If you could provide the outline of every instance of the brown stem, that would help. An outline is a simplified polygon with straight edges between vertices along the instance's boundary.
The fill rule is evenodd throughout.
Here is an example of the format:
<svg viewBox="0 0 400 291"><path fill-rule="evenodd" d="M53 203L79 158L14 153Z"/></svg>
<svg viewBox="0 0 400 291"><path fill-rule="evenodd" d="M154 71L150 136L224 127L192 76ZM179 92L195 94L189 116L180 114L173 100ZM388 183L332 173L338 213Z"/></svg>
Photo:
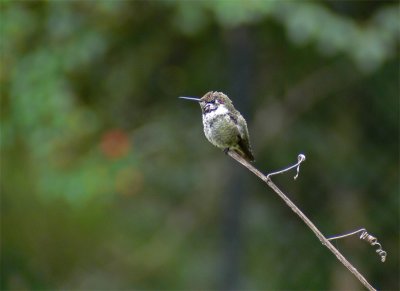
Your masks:
<svg viewBox="0 0 400 291"><path fill-rule="evenodd" d="M257 169L251 164L234 151L228 151L228 155L230 156L251 171L271 188L273 189L275 193L279 195L279 196L303 221L314 233L316 235L323 245L325 245L337 258L368 290L375 290L359 271L337 250L319 230L297 206L275 185L270 178L266 176Z"/></svg>

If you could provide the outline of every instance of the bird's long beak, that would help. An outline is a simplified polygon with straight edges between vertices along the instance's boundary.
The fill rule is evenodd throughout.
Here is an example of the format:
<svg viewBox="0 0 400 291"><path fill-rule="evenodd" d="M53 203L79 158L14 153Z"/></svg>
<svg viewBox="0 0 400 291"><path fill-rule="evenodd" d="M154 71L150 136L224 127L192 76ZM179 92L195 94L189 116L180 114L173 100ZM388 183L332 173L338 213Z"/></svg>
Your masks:
<svg viewBox="0 0 400 291"><path fill-rule="evenodd" d="M200 98L188 97L182 97L182 96L178 98L183 99L190 100L200 102Z"/></svg>

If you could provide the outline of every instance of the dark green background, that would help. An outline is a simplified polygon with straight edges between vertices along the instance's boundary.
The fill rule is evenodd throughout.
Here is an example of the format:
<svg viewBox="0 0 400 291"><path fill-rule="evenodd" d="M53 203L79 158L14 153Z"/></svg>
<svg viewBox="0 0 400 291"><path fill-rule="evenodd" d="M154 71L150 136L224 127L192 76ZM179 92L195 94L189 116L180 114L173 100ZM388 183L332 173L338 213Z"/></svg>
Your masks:
<svg viewBox="0 0 400 291"><path fill-rule="evenodd" d="M378 238L388 253L387 261L382 264L373 247L355 237L334 243L374 287L381 289L399 289L399 33L399 2L373 1L198 1L1 1L1 85L1 289L125 290L130 289L206 290L239 289L247 290L312 289L362 290L362 286L336 259L274 193L244 168L207 142L202 132L201 113L197 104L178 99L177 96L200 96L211 90L227 93L247 120L257 167L265 172L276 170L295 162L300 152L308 156L297 181L293 181L294 172L277 177L275 181L328 237L363 227Z"/></svg>

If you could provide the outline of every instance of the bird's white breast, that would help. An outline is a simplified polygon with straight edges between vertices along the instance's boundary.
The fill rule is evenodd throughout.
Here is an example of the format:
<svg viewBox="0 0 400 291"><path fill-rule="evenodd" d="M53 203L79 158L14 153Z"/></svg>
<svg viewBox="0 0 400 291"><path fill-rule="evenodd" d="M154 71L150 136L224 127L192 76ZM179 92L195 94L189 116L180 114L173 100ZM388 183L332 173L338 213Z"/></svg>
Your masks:
<svg viewBox="0 0 400 291"><path fill-rule="evenodd" d="M236 136L238 134L234 133L238 130L236 125L231 118L229 114L230 112L224 105L220 105L218 108L203 115L203 119L204 131L205 135L210 142L216 146L221 148L225 148L230 146L231 137L232 135Z"/></svg>
<svg viewBox="0 0 400 291"><path fill-rule="evenodd" d="M227 116L228 117L227 113L229 113L229 111L224 105L220 105L217 109L204 114L203 115L203 123L205 130L208 130L209 126L213 123L214 120L219 119L223 116Z"/></svg>
<svg viewBox="0 0 400 291"><path fill-rule="evenodd" d="M225 107L227 106L221 105L220 104L217 109L212 111L208 113L207 114L208 118L212 119L213 118L216 116L225 114L229 113L229 110Z"/></svg>

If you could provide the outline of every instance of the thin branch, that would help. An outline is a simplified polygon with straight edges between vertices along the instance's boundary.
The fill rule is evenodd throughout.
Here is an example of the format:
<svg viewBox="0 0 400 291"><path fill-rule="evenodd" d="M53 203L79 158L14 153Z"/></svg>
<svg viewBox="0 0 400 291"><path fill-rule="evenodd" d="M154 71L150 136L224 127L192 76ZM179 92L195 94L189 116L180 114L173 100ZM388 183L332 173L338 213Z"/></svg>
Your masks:
<svg viewBox="0 0 400 291"><path fill-rule="evenodd" d="M322 244L326 246L337 258L368 290L377 290L371 286L371 285L357 269L342 255L307 217L272 181L269 176L267 177L257 169L251 164L234 151L228 151L228 155L234 159L245 167L252 172L264 182L271 188L272 188L277 195L292 209L311 230L318 238ZM293 167L289 167L290 170Z"/></svg>

